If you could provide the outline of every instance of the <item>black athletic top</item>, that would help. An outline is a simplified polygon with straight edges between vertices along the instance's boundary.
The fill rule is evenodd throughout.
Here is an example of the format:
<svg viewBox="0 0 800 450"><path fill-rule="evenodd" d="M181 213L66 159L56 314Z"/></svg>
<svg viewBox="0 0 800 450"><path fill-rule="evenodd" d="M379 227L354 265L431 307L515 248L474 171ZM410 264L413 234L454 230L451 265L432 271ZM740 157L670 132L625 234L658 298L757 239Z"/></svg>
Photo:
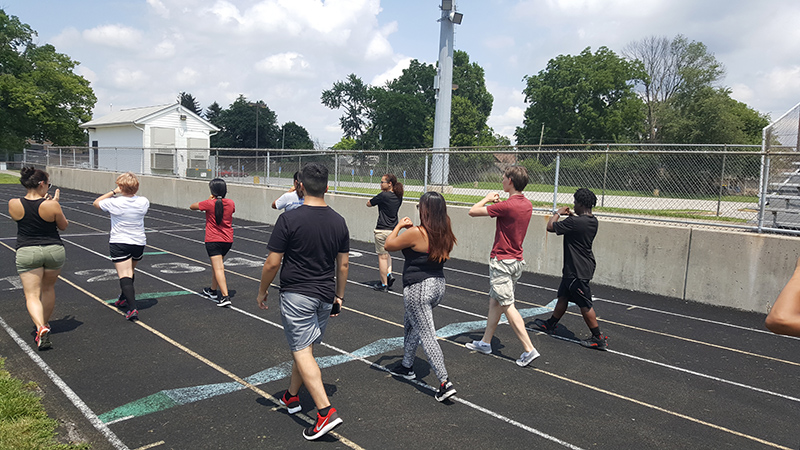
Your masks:
<svg viewBox="0 0 800 450"><path fill-rule="evenodd" d="M379 208L379 214L376 229L383 230L393 230L398 222L398 211L402 203L402 199L397 196L394 192L388 191L383 191L370 200L370 204Z"/></svg>
<svg viewBox="0 0 800 450"><path fill-rule="evenodd" d="M34 200L30 200L23 198L19 198L24 209L24 215L21 219L17 221L18 228L16 248L30 246L63 245L55 222L48 222L41 218L38 212L39 207L45 198Z"/></svg>
<svg viewBox="0 0 800 450"><path fill-rule="evenodd" d="M334 302L335 286L336 259L339 253L349 253L349 232L344 218L329 207L303 205L296 209L284 212L278 218L268 244L268 251L284 253L280 275L280 292L298 293L329 303Z"/></svg>
<svg viewBox="0 0 800 450"><path fill-rule="evenodd" d="M593 276L596 265L592 249L592 244L598 229L598 220L592 215L582 215L578 216L570 216L561 221L554 223L553 227L557 235L564 235L563 247L564 251L564 264L562 274L566 277L572 277L584 280L590 280Z"/></svg>
<svg viewBox="0 0 800 450"><path fill-rule="evenodd" d="M445 261L439 262L429 260L429 253L416 252L409 247L402 250L405 260L403 272L403 285L404 287L421 282L428 278L440 277L444 279L443 267Z"/></svg>

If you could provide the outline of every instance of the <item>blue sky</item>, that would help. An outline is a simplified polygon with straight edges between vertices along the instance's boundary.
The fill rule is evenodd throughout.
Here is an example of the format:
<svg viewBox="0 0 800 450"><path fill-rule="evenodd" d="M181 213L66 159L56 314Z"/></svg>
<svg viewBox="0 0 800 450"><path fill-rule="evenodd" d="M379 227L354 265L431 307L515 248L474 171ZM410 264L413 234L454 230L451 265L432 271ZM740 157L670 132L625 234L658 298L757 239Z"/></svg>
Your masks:
<svg viewBox="0 0 800 450"><path fill-rule="evenodd" d="M433 63L437 57L439 34L439 0L73 0L0 0L0 7L37 30L39 43L50 43L82 64L75 70L90 80L98 98L95 117L124 108L172 103L180 91L190 92L204 108L216 101L226 107L241 93L251 100L263 99L277 114L279 123L296 121L323 145L332 146L342 136L337 124L340 114L319 104L320 93L352 72L371 84L380 84L399 75L410 59ZM456 26L455 48L465 51L485 69L487 86L496 99L489 123L496 132L513 137L514 128L522 124L524 76L538 74L554 56L605 46L620 54L627 43L650 36L685 35L688 39L703 42L727 69L721 84L732 89L733 97L776 119L800 100L800 3L795 0L527 0L457 0L458 10L464 14L463 24Z"/></svg>

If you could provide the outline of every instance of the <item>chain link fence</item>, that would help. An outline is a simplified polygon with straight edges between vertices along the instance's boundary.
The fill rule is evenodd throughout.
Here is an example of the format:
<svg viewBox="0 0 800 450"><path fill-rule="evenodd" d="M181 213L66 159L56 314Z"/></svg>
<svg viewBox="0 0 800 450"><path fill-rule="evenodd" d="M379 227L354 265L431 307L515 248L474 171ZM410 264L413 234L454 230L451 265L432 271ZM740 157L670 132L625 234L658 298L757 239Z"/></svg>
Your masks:
<svg viewBox="0 0 800 450"><path fill-rule="evenodd" d="M438 151L419 149L383 151L327 151L260 149L172 149L52 147L47 149L25 151L25 164L58 166L166 176L206 178L223 177L229 182L288 188L292 183L293 174L308 162L324 164L330 171L330 192L370 196L378 194L381 175L392 173L405 185L405 198L412 201L428 190L441 191L450 204L472 205L490 192L502 192L501 178L505 169L514 164L526 167L530 181L524 192L538 211L548 211L573 203L572 193L583 186L594 191L598 198L596 214L603 217L800 234L800 213L800 199L800 157L793 146L777 145L796 137L798 115L794 115L794 134L777 127L771 136L776 144L769 147L721 145L638 145L610 144L577 147L557 146L461 148Z"/></svg>

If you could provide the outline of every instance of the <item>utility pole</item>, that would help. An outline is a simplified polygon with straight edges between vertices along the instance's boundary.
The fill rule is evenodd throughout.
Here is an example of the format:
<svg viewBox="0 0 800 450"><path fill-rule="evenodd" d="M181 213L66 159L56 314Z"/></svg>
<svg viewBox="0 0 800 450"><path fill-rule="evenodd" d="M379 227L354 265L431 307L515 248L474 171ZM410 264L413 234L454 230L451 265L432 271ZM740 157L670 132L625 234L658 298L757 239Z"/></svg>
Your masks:
<svg viewBox="0 0 800 450"><path fill-rule="evenodd" d="M454 25L461 23L463 15L456 12L455 0L442 0L441 6L439 51L437 75L434 81L434 87L436 94L436 101L434 123L433 150L438 153L433 155L431 180L433 185L439 185L443 189L448 184L449 170L450 126L451 114L453 65L453 51Z"/></svg>

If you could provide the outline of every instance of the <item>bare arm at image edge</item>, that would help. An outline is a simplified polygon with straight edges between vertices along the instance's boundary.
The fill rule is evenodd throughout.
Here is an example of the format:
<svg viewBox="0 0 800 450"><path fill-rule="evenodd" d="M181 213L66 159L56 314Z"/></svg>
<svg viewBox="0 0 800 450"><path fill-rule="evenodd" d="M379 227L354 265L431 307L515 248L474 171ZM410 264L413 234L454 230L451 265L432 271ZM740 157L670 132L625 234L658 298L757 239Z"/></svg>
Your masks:
<svg viewBox="0 0 800 450"><path fill-rule="evenodd" d="M765 322L766 327L771 331L778 334L800 337L800 259L799 257L794 273L779 295L768 315Z"/></svg>

